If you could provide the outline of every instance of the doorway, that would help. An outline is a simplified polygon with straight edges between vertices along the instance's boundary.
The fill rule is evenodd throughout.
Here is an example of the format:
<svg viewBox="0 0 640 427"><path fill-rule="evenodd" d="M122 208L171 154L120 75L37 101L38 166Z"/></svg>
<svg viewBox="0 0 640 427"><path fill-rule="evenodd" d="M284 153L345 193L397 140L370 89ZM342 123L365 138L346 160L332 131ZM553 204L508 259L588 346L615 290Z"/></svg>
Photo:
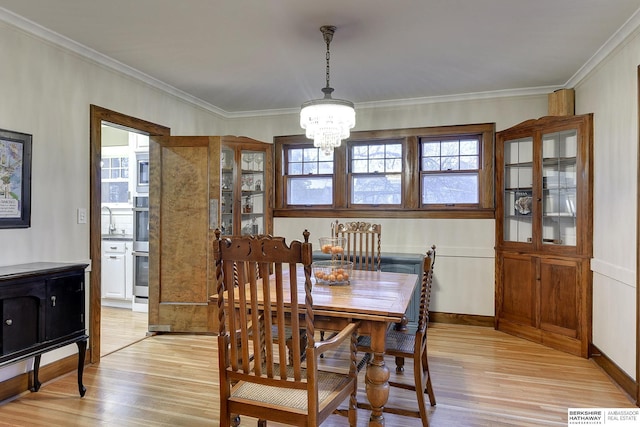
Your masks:
<svg viewBox="0 0 640 427"><path fill-rule="evenodd" d="M151 136L167 136L171 133L169 128L99 107L91 104L90 109L90 245L90 257L92 261L90 280L89 329L90 341L89 346L91 363L97 363L101 356L102 326L102 273L103 267L102 254L103 221L102 172L103 124L140 134ZM118 232L117 226L112 230L114 224L112 213L111 220L106 224L107 230ZM127 228L123 226L120 230L124 229L126 235Z"/></svg>

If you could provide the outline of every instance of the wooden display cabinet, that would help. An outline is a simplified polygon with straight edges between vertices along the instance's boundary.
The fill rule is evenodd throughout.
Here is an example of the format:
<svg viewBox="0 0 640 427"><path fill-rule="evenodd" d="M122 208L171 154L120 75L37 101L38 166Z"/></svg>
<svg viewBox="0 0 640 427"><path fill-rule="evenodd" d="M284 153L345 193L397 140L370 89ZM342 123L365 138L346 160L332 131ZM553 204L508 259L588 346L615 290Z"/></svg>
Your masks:
<svg viewBox="0 0 640 427"><path fill-rule="evenodd" d="M265 172L272 170L272 145L258 142L238 141L228 139L222 139L221 154L221 187L220 222L219 226L223 235L269 234L271 230L272 216L272 208L268 202L268 190L272 188L271 182L272 176Z"/></svg>
<svg viewBox="0 0 640 427"><path fill-rule="evenodd" d="M593 158L592 114L577 116L549 117L527 121L496 134L496 267L495 328L554 348L587 358L591 334L592 284L590 265L592 254L592 218L593 206L592 185Z"/></svg>

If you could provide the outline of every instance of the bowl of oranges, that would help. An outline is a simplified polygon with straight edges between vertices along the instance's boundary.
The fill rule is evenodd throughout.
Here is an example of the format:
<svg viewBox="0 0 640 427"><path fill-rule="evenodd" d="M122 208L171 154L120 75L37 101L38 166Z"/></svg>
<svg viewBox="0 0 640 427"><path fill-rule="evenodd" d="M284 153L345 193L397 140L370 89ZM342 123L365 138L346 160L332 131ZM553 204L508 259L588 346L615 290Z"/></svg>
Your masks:
<svg viewBox="0 0 640 427"><path fill-rule="evenodd" d="M331 259L342 258L346 241L346 238L342 237L319 237L320 248L322 253L331 255Z"/></svg>
<svg viewBox="0 0 640 427"><path fill-rule="evenodd" d="M339 260L327 260L325 261L317 261L312 264L312 269L316 284L323 285L346 285L350 284L350 279L353 268L353 263L351 262Z"/></svg>

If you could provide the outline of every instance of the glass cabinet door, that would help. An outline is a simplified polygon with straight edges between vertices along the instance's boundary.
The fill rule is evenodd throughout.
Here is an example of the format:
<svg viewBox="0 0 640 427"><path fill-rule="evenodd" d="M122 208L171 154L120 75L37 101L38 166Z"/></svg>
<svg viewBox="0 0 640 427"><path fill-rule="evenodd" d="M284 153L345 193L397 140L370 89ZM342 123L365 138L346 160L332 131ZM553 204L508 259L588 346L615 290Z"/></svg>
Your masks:
<svg viewBox="0 0 640 427"><path fill-rule="evenodd" d="M266 152L262 151L241 150L240 155L241 177L241 227L240 234L244 235L249 234L264 234L265 230L265 215L266 211L265 186L265 173L264 169Z"/></svg>
<svg viewBox="0 0 640 427"><path fill-rule="evenodd" d="M220 229L223 235L233 235L233 229L234 201L236 200L235 193L234 167L235 163L235 151L229 147L223 146L221 152L221 179L220 183L221 187L221 214Z"/></svg>
<svg viewBox="0 0 640 427"><path fill-rule="evenodd" d="M565 131L543 134L542 139L542 195L542 245L557 245L576 246L576 218L577 194L576 180L577 130L572 129Z"/></svg>
<svg viewBox="0 0 640 427"><path fill-rule="evenodd" d="M532 214L533 206L533 137L509 140L504 142L504 186L503 190L504 210L504 241L532 243L533 226Z"/></svg>

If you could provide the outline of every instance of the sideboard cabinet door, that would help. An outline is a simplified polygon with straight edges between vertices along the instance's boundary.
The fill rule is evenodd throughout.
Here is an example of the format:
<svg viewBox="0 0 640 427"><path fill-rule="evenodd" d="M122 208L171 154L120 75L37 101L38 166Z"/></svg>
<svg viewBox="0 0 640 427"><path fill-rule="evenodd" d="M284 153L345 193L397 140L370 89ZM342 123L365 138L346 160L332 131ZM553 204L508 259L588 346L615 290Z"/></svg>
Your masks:
<svg viewBox="0 0 640 427"><path fill-rule="evenodd" d="M11 289L6 289L0 301L0 310L2 317L0 356L29 348L38 344L41 340L41 310L43 297L42 284L26 283L17 284Z"/></svg>
<svg viewBox="0 0 640 427"><path fill-rule="evenodd" d="M46 305L46 315L47 319L45 333L45 340L54 340L77 332L81 332L85 331L84 320L84 272L70 274L52 278L47 280L46 288L47 292Z"/></svg>

